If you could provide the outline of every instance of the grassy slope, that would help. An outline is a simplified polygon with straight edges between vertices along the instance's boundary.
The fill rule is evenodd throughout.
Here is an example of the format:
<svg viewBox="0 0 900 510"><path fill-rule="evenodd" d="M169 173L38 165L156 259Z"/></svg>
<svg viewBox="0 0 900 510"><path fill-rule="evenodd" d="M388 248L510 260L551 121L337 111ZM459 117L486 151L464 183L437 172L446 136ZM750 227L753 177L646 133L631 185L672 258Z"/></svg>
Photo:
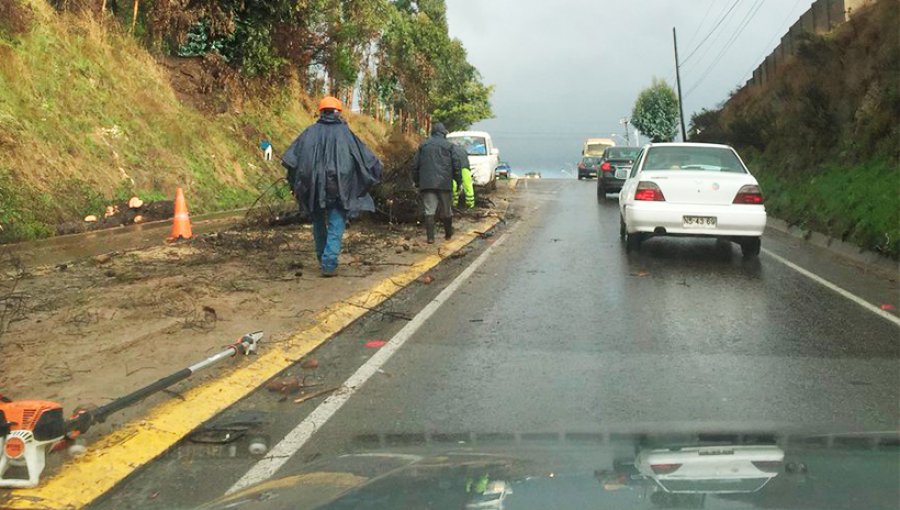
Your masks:
<svg viewBox="0 0 900 510"><path fill-rule="evenodd" d="M733 97L722 111L721 122L727 133L724 138L740 147L763 186L771 213L791 223L826 233L895 258L900 256L900 126L896 121L900 115L900 44L898 40L898 5L891 0L882 0L871 9L861 13L833 33L814 39L801 50L801 54L779 70L775 80L764 87L748 88Z"/></svg>
<svg viewBox="0 0 900 510"><path fill-rule="evenodd" d="M775 216L817 231L825 232L896 258L900 244L900 172L895 165L878 159L871 162L848 166L831 165L821 168L815 177L801 183L773 172L756 172L757 176L767 195L767 209Z"/></svg>
<svg viewBox="0 0 900 510"><path fill-rule="evenodd" d="M132 38L86 17L56 14L43 0L14 0L31 9L32 24L14 35L0 26L0 234L0 242L53 235L56 224L102 212L109 201L137 194L146 200L171 199L176 186L184 186L193 213L245 206L283 172L277 162L263 162L257 146L264 132L277 149L284 149L301 129L313 121L308 99L291 86L263 100L248 100L220 115L206 115L178 100L167 71ZM386 142L387 128L367 118L351 118L354 130L373 147Z"/></svg>

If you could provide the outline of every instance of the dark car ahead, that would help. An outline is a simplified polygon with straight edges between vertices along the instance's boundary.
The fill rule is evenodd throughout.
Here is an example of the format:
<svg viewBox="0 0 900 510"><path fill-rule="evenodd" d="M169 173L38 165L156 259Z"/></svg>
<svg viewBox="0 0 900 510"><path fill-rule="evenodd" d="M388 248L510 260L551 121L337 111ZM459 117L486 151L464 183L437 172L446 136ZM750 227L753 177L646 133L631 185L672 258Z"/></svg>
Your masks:
<svg viewBox="0 0 900 510"><path fill-rule="evenodd" d="M599 157L591 156L585 156L578 165L578 180L593 178L597 177L599 173L600 159Z"/></svg>
<svg viewBox="0 0 900 510"><path fill-rule="evenodd" d="M495 172L496 178L503 179L510 179L511 168L509 164L505 162L502 162L496 167Z"/></svg>
<svg viewBox="0 0 900 510"><path fill-rule="evenodd" d="M608 193L618 193L626 180L616 178L616 170L619 168L626 168L630 169L634 161L640 152L640 148L636 147L609 147L604 152L599 162L599 168L597 186L597 194L599 200L605 200Z"/></svg>

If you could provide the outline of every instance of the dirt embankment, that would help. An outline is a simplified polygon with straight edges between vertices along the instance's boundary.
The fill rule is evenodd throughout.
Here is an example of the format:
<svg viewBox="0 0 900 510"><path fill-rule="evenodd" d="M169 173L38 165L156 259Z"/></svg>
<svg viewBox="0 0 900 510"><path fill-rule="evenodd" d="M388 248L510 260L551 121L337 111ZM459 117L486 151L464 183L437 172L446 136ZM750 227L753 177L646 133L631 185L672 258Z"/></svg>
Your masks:
<svg viewBox="0 0 900 510"><path fill-rule="evenodd" d="M90 214L103 219L106 207L137 196L147 203L173 200L176 186L184 187L193 214L244 208L284 173L278 157L302 129L313 122L315 101L306 95L295 79L273 84L245 78L216 57L192 58L163 58L148 51L132 36L86 12L80 14L56 13L48 2L33 0L0 1L0 244L95 228L77 224ZM349 123L356 133L386 160L387 167L396 168L391 155L410 152L416 141L408 136L392 135L390 127L364 116L348 114ZM265 162L259 144L265 139L273 143L275 158Z"/></svg>
<svg viewBox="0 0 900 510"><path fill-rule="evenodd" d="M732 144L739 148L762 185L769 212L790 223L844 240L897 259L900 255L900 144L900 80L900 4L894 0L877 0L851 17L848 22L827 34L805 34L796 46L796 55L789 58L761 85L746 87L731 97L722 109L702 112L692 119L693 127L700 131L692 140Z"/></svg>

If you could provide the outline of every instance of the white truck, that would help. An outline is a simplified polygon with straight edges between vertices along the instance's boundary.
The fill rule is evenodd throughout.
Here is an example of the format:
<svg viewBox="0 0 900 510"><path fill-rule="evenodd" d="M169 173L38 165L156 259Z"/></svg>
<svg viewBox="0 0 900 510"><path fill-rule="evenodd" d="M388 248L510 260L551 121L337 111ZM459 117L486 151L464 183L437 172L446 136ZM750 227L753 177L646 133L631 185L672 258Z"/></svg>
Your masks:
<svg viewBox="0 0 900 510"><path fill-rule="evenodd" d="M466 149L469 161L469 168L472 174L474 184L480 186L488 186L495 183L496 169L500 162L499 151L494 145L490 134L482 131L460 131L451 133L447 137L448 141L461 146Z"/></svg>
<svg viewBox="0 0 900 510"><path fill-rule="evenodd" d="M601 157L607 148L616 146L615 142L611 139L607 138L589 138L584 143L582 152L582 156L589 157Z"/></svg>

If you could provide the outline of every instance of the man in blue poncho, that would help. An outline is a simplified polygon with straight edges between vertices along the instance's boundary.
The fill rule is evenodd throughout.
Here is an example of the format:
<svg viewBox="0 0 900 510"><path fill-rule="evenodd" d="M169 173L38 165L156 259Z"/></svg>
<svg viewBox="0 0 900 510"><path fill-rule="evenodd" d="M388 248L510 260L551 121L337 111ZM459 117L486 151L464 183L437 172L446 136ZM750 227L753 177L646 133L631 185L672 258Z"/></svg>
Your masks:
<svg viewBox="0 0 900 510"><path fill-rule="evenodd" d="M297 200L302 208L309 212L312 220L316 252L323 276L330 277L336 274L342 239L347 218L356 216L361 211L374 211L374 202L368 191L382 178L382 164L374 154L349 128L341 116L343 104L335 97L325 97L319 104L319 118L317 122L305 130L289 147L282 158L282 164L287 170L287 179Z"/></svg>

